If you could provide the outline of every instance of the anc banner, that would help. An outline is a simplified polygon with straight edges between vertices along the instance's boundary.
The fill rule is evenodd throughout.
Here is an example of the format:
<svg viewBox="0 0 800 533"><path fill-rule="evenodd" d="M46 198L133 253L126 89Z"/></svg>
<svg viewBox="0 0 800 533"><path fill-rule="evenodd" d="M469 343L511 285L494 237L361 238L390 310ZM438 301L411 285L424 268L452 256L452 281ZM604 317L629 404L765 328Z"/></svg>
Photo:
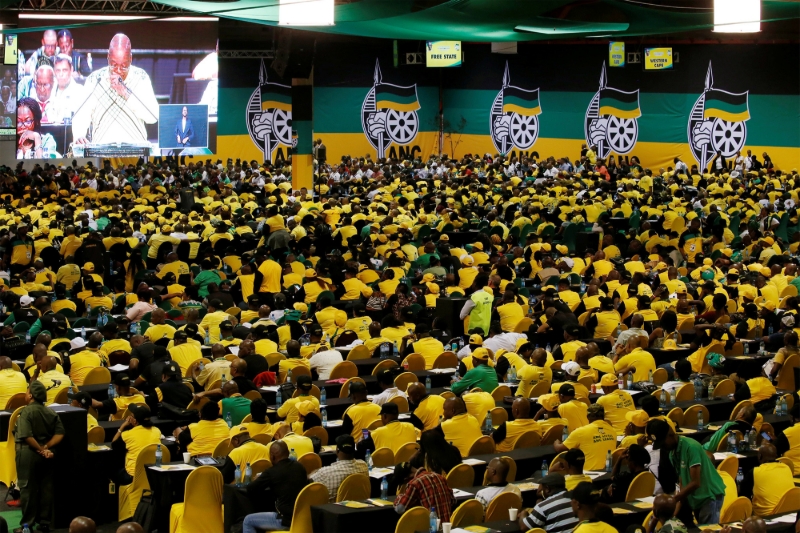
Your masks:
<svg viewBox="0 0 800 533"><path fill-rule="evenodd" d="M749 120L750 116L748 104L748 93L743 93L737 94L715 89L710 89L705 94L704 110L703 114L704 118L720 118L732 122L737 122Z"/></svg>
<svg viewBox="0 0 800 533"><path fill-rule="evenodd" d="M539 89L532 90L528 91L517 87L505 87L503 90L503 112L514 112L520 115L527 116L534 116L541 114L541 108L539 102Z"/></svg>
<svg viewBox="0 0 800 533"><path fill-rule="evenodd" d="M599 114L614 116L620 118L637 118L641 116L641 112L639 106L639 91L627 92L611 88L605 88L600 91L599 104Z"/></svg>

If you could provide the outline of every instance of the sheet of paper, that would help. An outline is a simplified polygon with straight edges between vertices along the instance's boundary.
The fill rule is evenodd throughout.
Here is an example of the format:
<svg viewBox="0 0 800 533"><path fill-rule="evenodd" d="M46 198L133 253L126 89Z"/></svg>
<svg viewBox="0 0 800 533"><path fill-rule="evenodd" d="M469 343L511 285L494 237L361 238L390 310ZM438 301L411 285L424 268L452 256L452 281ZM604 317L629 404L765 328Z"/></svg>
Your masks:
<svg viewBox="0 0 800 533"><path fill-rule="evenodd" d="M731 453L732 452L715 452L714 454L714 458L721 461L730 456L736 457L740 459L745 457L744 455Z"/></svg>
<svg viewBox="0 0 800 533"><path fill-rule="evenodd" d="M472 493L458 489L453 489L453 493L455 498L457 499L464 498L474 498L475 495Z"/></svg>
<svg viewBox="0 0 800 533"><path fill-rule="evenodd" d="M147 467L156 471L176 471L189 470L193 470L197 467L187 464L175 464L173 465L164 465L161 467L151 466Z"/></svg>
<svg viewBox="0 0 800 533"><path fill-rule="evenodd" d="M797 517L797 513L791 513L769 520L767 520L767 524L785 523L790 524L795 524Z"/></svg>
<svg viewBox="0 0 800 533"><path fill-rule="evenodd" d="M238 357L239 348L238 346L234 346L230 345L232 346L228 346L228 350L234 355L237 355Z"/></svg>
<svg viewBox="0 0 800 533"><path fill-rule="evenodd" d="M261 387L260 390L265 391L273 392L277 392L279 390L279 386L263 386L265 387Z"/></svg>
<svg viewBox="0 0 800 533"><path fill-rule="evenodd" d="M708 429L714 431L718 430L722 427L719 425L711 425L711 424L707 426Z"/></svg>
<svg viewBox="0 0 800 533"><path fill-rule="evenodd" d="M129 370L129 365L119 364L117 364L110 367L109 368L110 371L119 372Z"/></svg>
<svg viewBox="0 0 800 533"><path fill-rule="evenodd" d="M519 489L522 492L528 491L537 490L539 486L540 485L532 482L522 482L520 483L514 483Z"/></svg>
<svg viewBox="0 0 800 533"><path fill-rule="evenodd" d="M468 458L461 461L465 464L472 466L486 464L486 462L484 461L472 458Z"/></svg>
<svg viewBox="0 0 800 533"><path fill-rule="evenodd" d="M594 479L606 474L606 472L592 471L585 471L584 474L594 480Z"/></svg>
<svg viewBox="0 0 800 533"><path fill-rule="evenodd" d="M321 447L321 451L324 452L335 452L336 450L336 445L326 445Z"/></svg>
<svg viewBox="0 0 800 533"><path fill-rule="evenodd" d="M368 499L367 501L377 506L381 507L390 506L394 506L393 502L385 500L379 499Z"/></svg>
<svg viewBox="0 0 800 533"><path fill-rule="evenodd" d="M328 420L327 423L327 427L338 427L342 426L343 422L343 420Z"/></svg>
<svg viewBox="0 0 800 533"><path fill-rule="evenodd" d="M93 452L108 451L112 449L109 446L90 443L87 448L89 452Z"/></svg>
<svg viewBox="0 0 800 533"><path fill-rule="evenodd" d="M350 508L360 509L364 508L373 507L368 503L356 501L344 501L337 504Z"/></svg>
<svg viewBox="0 0 800 533"><path fill-rule="evenodd" d="M634 512L630 510L625 508L616 507L612 507L613 514L630 514Z"/></svg>
<svg viewBox="0 0 800 533"><path fill-rule="evenodd" d="M457 369L455 368L442 368L440 369L433 369L429 370L430 372L438 374L451 374L455 373Z"/></svg>
<svg viewBox="0 0 800 533"><path fill-rule="evenodd" d="M631 502L630 504L634 506L635 507L642 509L650 509L653 507L652 503L642 502Z"/></svg>
<svg viewBox="0 0 800 533"><path fill-rule="evenodd" d="M653 505L655 497L651 496L652 497L639 498L638 501L647 503L651 505Z"/></svg>
<svg viewBox="0 0 800 533"><path fill-rule="evenodd" d="M393 474L394 470L393 468L381 468L377 467L372 469L369 473L370 477L377 478L375 479L380 479L388 475Z"/></svg>
<svg viewBox="0 0 800 533"><path fill-rule="evenodd" d="M403 414L399 414L398 419L403 420L409 419L411 418L411 414L409 413L401 413Z"/></svg>
<svg viewBox="0 0 800 533"><path fill-rule="evenodd" d="M695 433L698 431L696 429L684 428L680 428L680 433L684 434L688 434Z"/></svg>

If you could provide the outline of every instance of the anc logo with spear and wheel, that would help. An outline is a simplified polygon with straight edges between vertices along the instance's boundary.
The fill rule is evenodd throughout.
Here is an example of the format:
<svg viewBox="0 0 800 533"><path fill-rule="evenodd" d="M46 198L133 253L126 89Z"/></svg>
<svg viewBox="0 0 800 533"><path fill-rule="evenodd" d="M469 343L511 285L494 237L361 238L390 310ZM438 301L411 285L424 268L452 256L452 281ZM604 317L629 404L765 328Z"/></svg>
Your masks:
<svg viewBox="0 0 800 533"><path fill-rule="evenodd" d="M633 149L638 139L638 124L637 120L641 115L639 103L639 89L629 92L607 86L607 78L605 62L603 62L600 80L600 87L591 100L585 116L585 139L587 144L597 146L597 156L604 159L612 152L622 155L630 153Z"/></svg>
<svg viewBox="0 0 800 533"><path fill-rule="evenodd" d="M539 88L530 90L510 85L510 78L508 62L506 62L502 88L496 96L493 102L490 115L490 132L493 144L497 151L505 155L510 149L515 148L522 150L532 147L539 135L539 121L538 116L542 113L539 96Z"/></svg>

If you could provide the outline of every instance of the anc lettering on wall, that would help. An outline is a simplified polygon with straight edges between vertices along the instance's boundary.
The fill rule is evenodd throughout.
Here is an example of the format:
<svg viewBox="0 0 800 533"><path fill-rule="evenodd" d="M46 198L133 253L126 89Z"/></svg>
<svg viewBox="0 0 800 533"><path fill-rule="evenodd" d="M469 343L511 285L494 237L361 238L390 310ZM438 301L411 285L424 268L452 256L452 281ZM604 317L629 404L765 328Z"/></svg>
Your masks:
<svg viewBox="0 0 800 533"><path fill-rule="evenodd" d="M794 66L800 62L800 51L795 45L685 45L672 47L681 57L672 70L644 72L640 64L607 70L608 45L543 45L520 43L517 56L491 54L489 45L464 45L465 61L459 68L436 69L418 65L392 66L392 41L370 41L371 45L347 44L318 47L314 67L313 106L313 138L323 138L329 161L339 160L343 155L423 159L440 152L451 155L507 152L512 155L577 156L583 143L598 145L598 153L605 157L638 156L644 165L656 169L670 165L676 155L688 163L707 164L717 151L728 157L748 148L760 156L765 150L780 167L800 166L800 73ZM251 137L253 116L245 109L259 84L260 61L222 59L220 63L220 155L262 160L265 143ZM273 158L291 147L291 137L279 136L272 120L269 131L275 134ZM291 116L277 105L278 126L288 126ZM290 85L269 71L267 84ZM259 131L267 131L262 117Z"/></svg>

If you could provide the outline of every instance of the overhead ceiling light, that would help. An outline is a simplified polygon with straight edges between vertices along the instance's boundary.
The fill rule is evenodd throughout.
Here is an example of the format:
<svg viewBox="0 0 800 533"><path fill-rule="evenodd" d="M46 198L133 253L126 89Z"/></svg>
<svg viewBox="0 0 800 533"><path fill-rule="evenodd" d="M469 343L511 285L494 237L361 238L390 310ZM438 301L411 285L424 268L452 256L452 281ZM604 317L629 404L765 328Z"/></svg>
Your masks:
<svg viewBox="0 0 800 533"><path fill-rule="evenodd" d="M747 33L761 31L760 25L761 13L761 0L714 0L714 32Z"/></svg>
<svg viewBox="0 0 800 533"><path fill-rule="evenodd" d="M298 26L330 26L334 25L334 0L280 0L279 11L279 25Z"/></svg>

